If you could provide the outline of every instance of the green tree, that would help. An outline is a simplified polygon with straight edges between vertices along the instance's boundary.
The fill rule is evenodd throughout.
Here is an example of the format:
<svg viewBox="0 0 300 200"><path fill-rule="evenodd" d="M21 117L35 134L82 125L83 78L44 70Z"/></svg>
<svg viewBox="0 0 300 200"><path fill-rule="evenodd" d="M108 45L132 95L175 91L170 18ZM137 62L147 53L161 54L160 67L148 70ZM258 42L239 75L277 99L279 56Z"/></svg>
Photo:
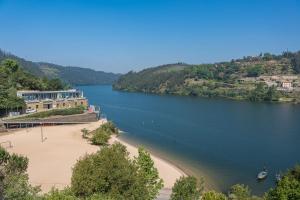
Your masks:
<svg viewBox="0 0 300 200"><path fill-rule="evenodd" d="M200 195L202 194L203 190L203 184L202 182L199 184L196 178L191 176L186 176L188 177L181 177L177 180L172 189L171 200L196 200L200 199Z"/></svg>
<svg viewBox="0 0 300 200"><path fill-rule="evenodd" d="M141 183L137 170L137 166L129 159L126 147L118 143L108 147L104 147L98 152L94 154L88 155L78 161L74 167L71 182L71 188L75 195L79 197L89 197L97 194L106 196L117 199L148 199L147 186Z"/></svg>
<svg viewBox="0 0 300 200"><path fill-rule="evenodd" d="M67 85L63 84L63 83L60 79L56 78L55 79L51 79L47 81L47 90L60 90L65 89L63 88Z"/></svg>
<svg viewBox="0 0 300 200"><path fill-rule="evenodd" d="M10 59L7 59L3 61L2 64L2 65L5 69L8 74L9 74L16 72L19 68L19 67L18 63L14 60Z"/></svg>
<svg viewBox="0 0 300 200"><path fill-rule="evenodd" d="M145 149L140 147L138 150L139 155L138 156L138 157L134 159L138 169L138 174L140 178L142 183L146 186L147 195L149 200L153 199L158 195L159 191L163 186L163 180L159 178L159 174L157 168L155 168L153 160L151 158L150 154Z"/></svg>
<svg viewBox="0 0 300 200"><path fill-rule="evenodd" d="M102 127L99 127L106 132L111 135L114 134L118 134L118 129L112 121L109 121L104 124L100 126Z"/></svg>
<svg viewBox="0 0 300 200"><path fill-rule="evenodd" d="M37 198L37 194L40 190L39 187L34 187L29 184L29 179L26 173L27 168L28 164L28 158L14 154L10 155L6 150L0 147L0 199L8 199L8 200L12 199L17 200L30 199Z"/></svg>
<svg viewBox="0 0 300 200"><path fill-rule="evenodd" d="M247 69L247 76L252 77L256 77L260 76L263 72L263 67L260 65L257 65L249 67Z"/></svg>
<svg viewBox="0 0 300 200"><path fill-rule="evenodd" d="M91 141L94 145L107 145L108 141L110 138L111 137L109 133L108 133L104 130L100 128L99 129L98 128L92 136Z"/></svg>
<svg viewBox="0 0 300 200"><path fill-rule="evenodd" d="M277 186L273 189L271 189L266 193L265 198L267 200L279 200L277 199L284 200L296 200L300 199L300 165L296 165L293 169L287 171L287 172L283 177L277 184Z"/></svg>
<svg viewBox="0 0 300 200"><path fill-rule="evenodd" d="M256 84L256 85L255 89L250 92L249 99L251 101L263 101L265 99L266 95L266 85L263 83L260 83Z"/></svg>
<svg viewBox="0 0 300 200"><path fill-rule="evenodd" d="M229 200L262 200L262 198L256 196L252 196L251 191L248 186L246 186L242 184L235 184L237 185L233 185L230 190L228 196L229 196Z"/></svg>
<svg viewBox="0 0 300 200"><path fill-rule="evenodd" d="M265 96L264 100L267 101L278 101L280 95L279 95L278 91L277 91L275 86L270 86L272 87L269 87Z"/></svg>
<svg viewBox="0 0 300 200"><path fill-rule="evenodd" d="M298 73L300 73L300 51L296 52L298 53L295 53L294 57L291 59L291 63L293 67L294 70Z"/></svg>
<svg viewBox="0 0 300 200"><path fill-rule="evenodd" d="M227 200L228 198L222 193L218 193L214 191L210 191L205 193L204 193L202 197L202 200Z"/></svg>
<svg viewBox="0 0 300 200"><path fill-rule="evenodd" d="M64 190L60 190L53 188L52 187L51 191L45 194L44 194L42 199L45 200L78 200L80 199L76 197L70 188L66 187L68 188L62 189Z"/></svg>

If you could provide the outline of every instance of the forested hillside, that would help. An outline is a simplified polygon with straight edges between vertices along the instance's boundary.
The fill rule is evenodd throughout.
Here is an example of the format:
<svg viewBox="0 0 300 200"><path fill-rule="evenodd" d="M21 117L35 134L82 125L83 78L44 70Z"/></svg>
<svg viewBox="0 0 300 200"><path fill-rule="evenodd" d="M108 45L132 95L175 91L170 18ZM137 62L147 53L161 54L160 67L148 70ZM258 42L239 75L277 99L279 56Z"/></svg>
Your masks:
<svg viewBox="0 0 300 200"><path fill-rule="evenodd" d="M289 52L285 52L280 55L273 55L269 53L261 54L257 56L250 56L239 59L211 64L188 65L183 63L169 64L143 70L139 72L130 72L120 77L114 85L114 89L128 91L136 91L150 93L186 95L196 96L217 97L222 97L236 99L247 99L253 101L299 101L300 81L299 77L300 69L300 51L295 53Z"/></svg>
<svg viewBox="0 0 300 200"><path fill-rule="evenodd" d="M112 73L108 73L101 71L96 71L91 69L78 67L64 66L54 64L50 63L40 62L34 62L28 61L24 59L9 53L3 52L5 51L0 50L0 62L8 58L16 60L25 71L29 72L34 75L42 77L46 77L51 79L58 78L72 85L84 85L107 84L111 84L121 75Z"/></svg>
<svg viewBox="0 0 300 200"><path fill-rule="evenodd" d="M29 73L24 71L15 60L7 59L0 62L0 116L7 114L8 111L14 111L19 110L25 108L24 100L17 97L17 90L59 90L68 88L68 85L65 84L58 79L54 79L40 78L33 75Z"/></svg>

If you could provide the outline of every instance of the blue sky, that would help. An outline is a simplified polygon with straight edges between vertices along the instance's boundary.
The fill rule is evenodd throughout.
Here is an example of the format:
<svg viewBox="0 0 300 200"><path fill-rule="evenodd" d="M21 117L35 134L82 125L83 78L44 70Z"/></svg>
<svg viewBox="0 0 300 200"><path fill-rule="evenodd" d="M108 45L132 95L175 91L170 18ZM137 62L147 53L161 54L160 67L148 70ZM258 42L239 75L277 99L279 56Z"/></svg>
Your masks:
<svg viewBox="0 0 300 200"><path fill-rule="evenodd" d="M143 68L174 62L202 63L222 61L249 55L256 55L262 52L280 53L287 49L293 51L300 50L300 1L294 0L205 0L89 0L0 0L0 48L32 61L45 61L64 65L88 67L99 70L124 73L130 70L139 70Z"/></svg>

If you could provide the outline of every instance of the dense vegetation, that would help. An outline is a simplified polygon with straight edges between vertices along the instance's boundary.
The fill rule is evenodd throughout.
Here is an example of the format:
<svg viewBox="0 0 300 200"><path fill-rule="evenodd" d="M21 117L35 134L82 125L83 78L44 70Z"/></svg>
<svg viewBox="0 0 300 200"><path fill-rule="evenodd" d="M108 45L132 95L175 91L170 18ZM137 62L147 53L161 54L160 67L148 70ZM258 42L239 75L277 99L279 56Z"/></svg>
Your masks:
<svg viewBox="0 0 300 200"><path fill-rule="evenodd" d="M16 61L10 59L6 59L1 62L0 67L0 116L6 114L8 111L24 109L25 105L24 101L16 96L17 90L57 90L69 87L58 79L54 79L40 78L30 74L22 69Z"/></svg>
<svg viewBox="0 0 300 200"><path fill-rule="evenodd" d="M295 53L285 52L280 55L274 55L267 53L254 57L250 56L228 62L223 62L212 64L189 65L183 63L171 64L143 70L139 72L130 72L120 77L114 85L114 89L120 90L164 94L189 95L194 96L217 97L222 97L236 99L247 99L253 101L278 101L283 99L287 100L296 101L300 100L299 92L289 92L279 91L264 84L259 84L259 82L241 82L241 79L248 78L255 78L264 75L300 75L300 51Z"/></svg>
<svg viewBox="0 0 300 200"><path fill-rule="evenodd" d="M40 191L39 187L35 187L31 186L28 182L28 176L26 172L28 164L28 158L18 155L14 154L10 154L4 149L0 145L0 199L7 200L18 200L33 199L37 197L37 193Z"/></svg>
<svg viewBox="0 0 300 200"><path fill-rule="evenodd" d="M101 148L98 152L85 156L77 161L73 169L71 181L71 185L62 190L52 189L49 193L41 194L39 187L34 187L29 184L28 176L26 172L29 160L25 157L14 154L10 154L0 146L0 199L9 200L66 200L104 200L141 199L150 200L155 199L159 191L163 186L163 181L159 177L158 170L154 167L154 163L149 154L144 148L138 148L138 156L132 159L130 158L125 146L117 143L110 146L100 144ZM296 200L300 199L300 165L296 165L293 169L288 170L283 176L276 186L268 191L261 197L253 196L250 190L247 186L239 184L232 186L227 194L214 191L203 191L204 182L191 176L183 177L177 180L172 189L171 199L174 200L243 200ZM102 125L101 130L109 135L118 133L118 128L111 122ZM88 130L84 130L83 133L87 134Z"/></svg>
<svg viewBox="0 0 300 200"><path fill-rule="evenodd" d="M111 137L111 135L118 135L119 133L119 131L113 123L114 122L109 121L90 133L91 136L90 141L95 145L107 145L108 141ZM86 134L85 134L86 136L88 135Z"/></svg>
<svg viewBox="0 0 300 200"><path fill-rule="evenodd" d="M13 59L19 62L22 68L26 71L36 76L42 77L46 77L50 79L58 78L69 84L74 85L82 85L103 84L112 84L119 76L120 74L108 73L101 71L96 71L91 69L78 67L64 66L54 64L50 63L40 62L32 62L16 56L5 52L0 49L0 62L8 58Z"/></svg>

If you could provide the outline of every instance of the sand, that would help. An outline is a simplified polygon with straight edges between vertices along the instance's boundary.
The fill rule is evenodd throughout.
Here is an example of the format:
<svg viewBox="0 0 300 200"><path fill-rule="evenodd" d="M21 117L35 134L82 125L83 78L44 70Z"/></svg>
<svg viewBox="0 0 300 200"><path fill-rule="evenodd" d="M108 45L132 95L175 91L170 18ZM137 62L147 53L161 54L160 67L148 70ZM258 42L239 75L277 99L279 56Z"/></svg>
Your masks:
<svg viewBox="0 0 300 200"><path fill-rule="evenodd" d="M40 185L43 192L48 192L53 187L60 189L70 185L72 172L72 168L78 159L86 154L94 153L99 150L98 146L91 145L88 141L82 138L81 133L81 129L85 128L89 130L94 130L106 121L102 120L99 121L86 124L53 126L42 127L44 137L46 138L44 142L41 142L41 127L19 130L7 135L0 136L0 143L6 141L11 141L13 147L9 148L7 144L2 144L9 152L23 155L29 158L28 172L29 180L32 185ZM181 176L186 175L182 171L170 163L155 156L151 155L162 179L163 179L165 188L171 188L177 179ZM137 148L127 143L116 137L112 137L109 143L119 142L125 145L131 157L137 156L138 153Z"/></svg>
<svg viewBox="0 0 300 200"><path fill-rule="evenodd" d="M181 170L172 164L156 156L152 155L151 156L151 157L154 162L155 167L158 169L159 174L160 178L162 178L164 182L164 188L166 188L171 189L176 181L176 179L180 178L182 176L186 176L186 174ZM126 146L127 150L130 154L131 159L132 158L138 156L138 148L126 142L115 136L112 136L110 143L111 144L115 142L119 142L124 145Z"/></svg>

